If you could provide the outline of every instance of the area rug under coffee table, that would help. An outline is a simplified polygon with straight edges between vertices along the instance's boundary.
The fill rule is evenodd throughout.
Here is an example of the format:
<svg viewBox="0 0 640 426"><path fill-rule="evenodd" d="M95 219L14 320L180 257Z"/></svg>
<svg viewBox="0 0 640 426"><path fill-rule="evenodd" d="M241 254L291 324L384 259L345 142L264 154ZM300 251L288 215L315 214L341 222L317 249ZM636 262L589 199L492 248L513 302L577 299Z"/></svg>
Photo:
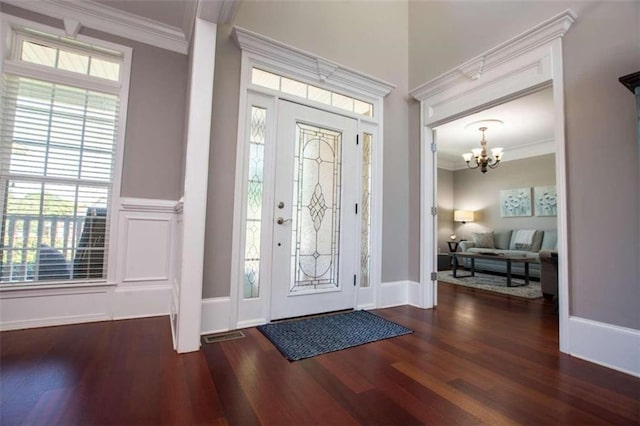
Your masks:
<svg viewBox="0 0 640 426"><path fill-rule="evenodd" d="M524 280L516 278L512 278L512 283L519 287L506 287L506 277L476 272L474 277L460 277L454 278L451 271L439 271L437 280L449 283L462 286L479 289L486 291L530 299L542 298L542 290L539 282L530 281L529 285L524 286Z"/></svg>
<svg viewBox="0 0 640 426"><path fill-rule="evenodd" d="M352 311L347 313L331 314L309 318L271 323L257 327L289 361L294 361L348 348L380 340L411 333L414 331L366 311Z"/></svg>

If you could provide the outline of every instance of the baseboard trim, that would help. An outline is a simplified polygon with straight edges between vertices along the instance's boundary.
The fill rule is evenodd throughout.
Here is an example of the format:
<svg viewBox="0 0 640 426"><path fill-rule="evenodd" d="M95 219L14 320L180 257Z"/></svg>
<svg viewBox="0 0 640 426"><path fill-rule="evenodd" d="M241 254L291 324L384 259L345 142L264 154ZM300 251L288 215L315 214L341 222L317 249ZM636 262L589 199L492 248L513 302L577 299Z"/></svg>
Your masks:
<svg viewBox="0 0 640 426"><path fill-rule="evenodd" d="M218 297L216 298L208 298L202 300L201 309L201 335L218 333L222 332L229 331L229 321L231 302L230 297Z"/></svg>
<svg viewBox="0 0 640 426"><path fill-rule="evenodd" d="M85 323L106 321L110 321L111 319L107 313L97 313L95 314L60 316L45 318L30 319L11 321L5 321L0 324L0 331L5 331L54 326L67 325Z"/></svg>
<svg viewBox="0 0 640 426"><path fill-rule="evenodd" d="M380 288L378 308L386 308L405 305L408 305L408 288L410 281L404 280L405 281L385 282L381 284Z"/></svg>
<svg viewBox="0 0 640 426"><path fill-rule="evenodd" d="M170 315L172 285L168 284L162 285L152 285L140 286L130 285L117 287L114 291L112 301L112 320L119 320Z"/></svg>
<svg viewBox="0 0 640 426"><path fill-rule="evenodd" d="M575 357L634 376L640 377L640 330L633 329L609 324L577 317L569 317L569 354Z"/></svg>
<svg viewBox="0 0 640 426"><path fill-rule="evenodd" d="M408 294L407 304L419 308L423 308L420 299L420 283L413 281L407 281L407 296Z"/></svg>

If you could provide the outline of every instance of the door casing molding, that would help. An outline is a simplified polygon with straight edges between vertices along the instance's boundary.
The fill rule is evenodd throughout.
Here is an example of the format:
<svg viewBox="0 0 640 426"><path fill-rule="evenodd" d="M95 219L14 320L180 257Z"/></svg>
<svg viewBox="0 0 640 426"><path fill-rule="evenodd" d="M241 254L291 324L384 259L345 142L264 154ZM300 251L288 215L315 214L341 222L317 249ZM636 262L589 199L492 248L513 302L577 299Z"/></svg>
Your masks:
<svg viewBox="0 0 640 426"><path fill-rule="evenodd" d="M559 285L560 351L568 352L569 303L568 298L568 243L565 127L562 52L562 38L578 15L568 9L561 13L412 90L410 94L420 102L421 162L421 208L419 305L424 308L431 308L437 305L437 281L431 281L430 273L437 270L437 256L436 225L430 209L437 205L436 180L437 156L430 169L426 160L432 157L433 129L439 125L549 86L553 87L555 127L554 131L556 151L556 181L559 209L558 217Z"/></svg>
<svg viewBox="0 0 640 426"><path fill-rule="evenodd" d="M245 138L248 120L247 111L253 102L259 102L261 107L268 108L266 144L275 139L275 118L277 114L277 105L279 98L358 120L357 131L371 133L374 137L372 176L372 197L370 209L371 223L371 258L370 287L362 289L358 284L355 306L372 308L378 305L381 278L383 150L383 98L396 86L321 57L239 27L234 27L233 37L242 51L241 64L241 80L239 98L235 185L230 292L229 329L249 327L265 323L270 320L271 289L262 281L259 298L243 299L242 273L245 241L243 229L246 211L247 144ZM251 83L251 71L253 67L372 103L374 107L374 117L364 116L255 85ZM266 168L274 153L265 153L265 173L270 173ZM262 220L273 222L272 214L263 214ZM269 202L269 194L265 193L265 204ZM262 253L266 259L270 259L270 253Z"/></svg>

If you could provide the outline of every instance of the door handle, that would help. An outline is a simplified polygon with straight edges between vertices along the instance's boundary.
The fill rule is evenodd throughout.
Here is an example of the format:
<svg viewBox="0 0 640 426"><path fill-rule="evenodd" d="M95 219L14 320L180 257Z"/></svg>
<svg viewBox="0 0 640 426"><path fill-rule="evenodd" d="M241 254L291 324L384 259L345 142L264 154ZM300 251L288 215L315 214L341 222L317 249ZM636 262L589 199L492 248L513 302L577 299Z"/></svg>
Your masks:
<svg viewBox="0 0 640 426"><path fill-rule="evenodd" d="M278 217L276 221L276 223L281 225L287 222L289 222L293 220L291 219L285 219L281 217Z"/></svg>

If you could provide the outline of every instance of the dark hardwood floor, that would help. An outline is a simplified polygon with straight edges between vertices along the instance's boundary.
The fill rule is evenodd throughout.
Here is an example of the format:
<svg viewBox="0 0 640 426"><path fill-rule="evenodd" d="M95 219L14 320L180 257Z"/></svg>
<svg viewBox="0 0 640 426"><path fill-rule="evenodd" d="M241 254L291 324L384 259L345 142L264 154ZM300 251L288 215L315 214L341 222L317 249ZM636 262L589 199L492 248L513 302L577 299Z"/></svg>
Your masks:
<svg viewBox="0 0 640 426"><path fill-rule="evenodd" d="M410 306L375 311L380 315L415 330L412 334L292 363L288 362L256 329L245 330L246 338L204 345L200 352L178 356L172 351L168 317L164 317L4 332L0 334L0 425L27 424L66 425L193 424L276 425L331 424L448 425L503 424L638 425L640 421L640 379L558 353L557 319L554 304L509 298L441 284L438 309L424 311Z"/></svg>

